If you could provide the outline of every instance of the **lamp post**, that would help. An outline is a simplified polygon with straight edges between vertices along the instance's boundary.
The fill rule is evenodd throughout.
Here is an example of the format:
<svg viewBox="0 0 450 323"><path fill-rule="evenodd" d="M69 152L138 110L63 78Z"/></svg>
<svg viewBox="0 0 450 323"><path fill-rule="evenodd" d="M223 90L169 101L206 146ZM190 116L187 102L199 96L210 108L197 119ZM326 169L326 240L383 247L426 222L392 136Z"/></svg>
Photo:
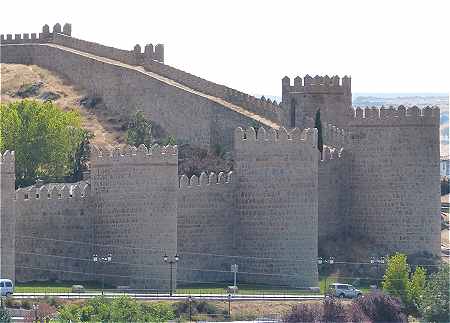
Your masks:
<svg viewBox="0 0 450 323"><path fill-rule="evenodd" d="M170 267L170 296L173 296L173 265L178 262L179 258L178 254L175 255L173 259L169 259L169 258L166 253L163 257L163 259L165 263L169 263Z"/></svg>
<svg viewBox="0 0 450 323"><path fill-rule="evenodd" d="M386 260L386 258L382 256L383 257L372 257L370 258L370 262L372 265L376 265L377 271L377 288L378 288L379 270L379 265L381 264L385 264Z"/></svg>
<svg viewBox="0 0 450 323"><path fill-rule="evenodd" d="M101 256L100 258L97 254L94 254L92 257L94 264L99 263L110 263L112 260L112 255L113 254L109 253L105 256ZM104 295L104 274L102 274L102 295Z"/></svg>
<svg viewBox="0 0 450 323"><path fill-rule="evenodd" d="M320 265L326 264L333 265L334 263L335 258L331 256L332 257L327 258L319 257L317 259L317 264ZM327 291L327 276L325 276L325 294Z"/></svg>
<svg viewBox="0 0 450 323"><path fill-rule="evenodd" d="M38 322L38 314L39 304L33 304L32 309L33 307L34 313L34 317L36 322Z"/></svg>

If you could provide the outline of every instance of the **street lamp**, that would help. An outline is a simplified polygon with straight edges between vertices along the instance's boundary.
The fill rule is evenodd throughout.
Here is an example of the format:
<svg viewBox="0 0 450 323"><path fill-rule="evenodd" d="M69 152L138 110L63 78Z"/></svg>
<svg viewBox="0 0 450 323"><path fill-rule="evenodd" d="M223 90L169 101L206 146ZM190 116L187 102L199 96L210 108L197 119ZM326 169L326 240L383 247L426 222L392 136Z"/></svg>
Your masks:
<svg viewBox="0 0 450 323"><path fill-rule="evenodd" d="M326 258L320 257L317 258L317 263L318 265L322 265L326 264L333 265L335 261L335 258L331 256L331 257ZM325 275L325 294L327 291L327 275Z"/></svg>
<svg viewBox="0 0 450 323"><path fill-rule="evenodd" d="M370 263L373 265L376 265L377 271L377 286L378 288L379 271L379 265L382 264L384 265L386 261L386 258L382 256L383 257L373 257L373 255L370 259Z"/></svg>
<svg viewBox="0 0 450 323"><path fill-rule="evenodd" d="M173 296L173 264L177 263L179 261L179 257L177 253L174 257L174 258L169 260L169 258L166 253L163 257L164 262L170 264L170 296Z"/></svg>
<svg viewBox="0 0 450 323"><path fill-rule="evenodd" d="M97 254L93 254L92 258L94 263L110 263L112 260L112 255L113 254L109 253L105 256L101 256L100 258ZM102 295L104 295L104 273L102 276Z"/></svg>

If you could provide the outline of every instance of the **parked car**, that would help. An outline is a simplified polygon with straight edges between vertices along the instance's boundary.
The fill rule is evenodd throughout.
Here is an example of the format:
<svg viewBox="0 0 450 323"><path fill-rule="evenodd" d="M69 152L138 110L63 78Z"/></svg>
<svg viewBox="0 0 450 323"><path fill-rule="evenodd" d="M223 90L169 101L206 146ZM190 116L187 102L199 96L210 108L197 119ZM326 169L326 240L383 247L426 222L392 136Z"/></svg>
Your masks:
<svg viewBox="0 0 450 323"><path fill-rule="evenodd" d="M7 297L13 294L14 290L14 287L12 281L8 279L0 279L0 294L1 296L5 296Z"/></svg>
<svg viewBox="0 0 450 323"><path fill-rule="evenodd" d="M334 283L329 286L327 295L343 298L354 298L358 297L362 295L362 291L359 290L349 284L335 283Z"/></svg>

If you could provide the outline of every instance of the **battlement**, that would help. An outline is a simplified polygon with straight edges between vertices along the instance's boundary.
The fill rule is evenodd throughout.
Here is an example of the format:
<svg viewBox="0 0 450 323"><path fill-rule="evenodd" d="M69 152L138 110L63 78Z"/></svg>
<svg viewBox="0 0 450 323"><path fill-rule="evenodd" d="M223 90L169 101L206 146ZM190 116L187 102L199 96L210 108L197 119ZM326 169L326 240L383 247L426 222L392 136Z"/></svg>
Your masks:
<svg viewBox="0 0 450 323"><path fill-rule="evenodd" d="M336 161L339 160L345 156L344 152L344 148L331 148L327 146L324 146L322 154L322 158L320 160L321 163L332 161Z"/></svg>
<svg viewBox="0 0 450 323"><path fill-rule="evenodd" d="M200 176L192 175L190 179L187 175L182 175L179 179L179 188L209 188L214 187L219 184L232 184L232 171L227 173L221 172L218 174L212 172L208 175L206 172L202 172Z"/></svg>
<svg viewBox="0 0 450 323"><path fill-rule="evenodd" d="M407 108L401 105L397 108L390 107L388 108L383 107L381 108L373 107L371 108L367 107L364 109L357 107L354 111L354 115L349 124L351 126L389 125L393 126L408 125L431 125L438 126L440 122L440 111L438 107L430 107L428 106L422 109L415 106Z"/></svg>
<svg viewBox="0 0 450 323"><path fill-rule="evenodd" d="M48 201L52 200L54 201L59 200L65 203L68 199L72 200L83 199L87 198L90 194L90 185L86 183L80 183L72 185L70 184L54 185L56 184L40 186L42 187L33 186L26 188L19 188L16 192L16 201L19 203L25 202L40 201Z"/></svg>
<svg viewBox="0 0 450 323"><path fill-rule="evenodd" d="M14 34L14 37L12 34L0 35L1 44L18 44L41 43L45 43L52 42L53 35L58 34L64 34L70 37L71 33L71 25L67 23L64 26L61 31L61 25L58 23L56 23L53 28L52 34L48 25L43 25L42 32L38 33L32 33Z"/></svg>
<svg viewBox="0 0 450 323"><path fill-rule="evenodd" d="M148 148L142 143L138 148L131 146L127 146L123 148L117 147L111 150L97 147L93 145L91 147L91 161L96 164L107 163L143 163L141 162L150 163L155 163L164 162L177 163L178 155L177 146L173 146L169 145L165 146L160 146L156 144Z"/></svg>
<svg viewBox="0 0 450 323"><path fill-rule="evenodd" d="M330 77L328 75L324 76L317 76L313 77L306 75L303 79L298 76L294 78L294 82L292 85L290 78L286 75L282 80L282 89L283 93L287 92L310 93L336 93L351 94L351 77L345 76L341 79L337 75Z"/></svg>
<svg viewBox="0 0 450 323"><path fill-rule="evenodd" d="M289 132L285 127L281 127L278 131L272 128L267 131L262 127L257 130L255 128L251 127L245 130L239 126L235 131L235 145L264 144L264 145L275 144L295 144L302 143L310 145L312 147L317 147L317 129L313 128L308 128L301 131L300 129L296 128Z"/></svg>
<svg viewBox="0 0 450 323"><path fill-rule="evenodd" d="M9 173L14 172L15 168L15 152L13 151L6 150L2 155L0 151L0 167L2 172L7 172Z"/></svg>

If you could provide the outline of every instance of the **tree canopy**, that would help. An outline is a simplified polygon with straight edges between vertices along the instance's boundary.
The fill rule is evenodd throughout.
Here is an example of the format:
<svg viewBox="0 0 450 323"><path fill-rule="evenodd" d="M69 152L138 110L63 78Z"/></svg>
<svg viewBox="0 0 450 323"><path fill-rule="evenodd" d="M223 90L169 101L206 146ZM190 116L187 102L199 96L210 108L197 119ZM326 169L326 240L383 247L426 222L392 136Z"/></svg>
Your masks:
<svg viewBox="0 0 450 323"><path fill-rule="evenodd" d="M144 144L148 147L150 147L152 143L151 124L145 117L142 111L138 111L131 119L129 122L127 133L127 143L136 147L140 145L140 144Z"/></svg>
<svg viewBox="0 0 450 323"><path fill-rule="evenodd" d="M89 137L88 133L81 128L81 116L75 111L64 112L51 102L43 102L32 100L24 100L0 105L0 151L14 150L16 158L16 186L25 186L33 184L36 179L40 178L46 181L54 181L67 180L67 177L78 177L83 167L79 161L85 162L81 156L85 156L87 148L86 142Z"/></svg>

